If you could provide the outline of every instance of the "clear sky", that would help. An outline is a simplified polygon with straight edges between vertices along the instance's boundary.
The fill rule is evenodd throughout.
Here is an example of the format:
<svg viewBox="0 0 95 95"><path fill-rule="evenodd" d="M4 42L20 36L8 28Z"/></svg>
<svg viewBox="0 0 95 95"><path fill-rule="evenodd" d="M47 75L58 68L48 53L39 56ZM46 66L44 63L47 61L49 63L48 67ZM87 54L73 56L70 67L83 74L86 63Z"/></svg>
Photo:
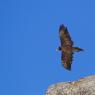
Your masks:
<svg viewBox="0 0 95 95"><path fill-rule="evenodd" d="M62 82L76 80L82 77L95 74L95 61L94 63L95 55L95 0L1 0L0 3L0 95L44 95L44 94L47 89L49 85L59 82ZM79 46L85 50L85 52L76 53L74 56L74 60L72 66L72 71L68 71L63 68L61 64L61 59L60 61L61 54L60 52L56 52L56 49L60 44L58 31L60 24L64 23L67 26L70 33L75 46Z"/></svg>

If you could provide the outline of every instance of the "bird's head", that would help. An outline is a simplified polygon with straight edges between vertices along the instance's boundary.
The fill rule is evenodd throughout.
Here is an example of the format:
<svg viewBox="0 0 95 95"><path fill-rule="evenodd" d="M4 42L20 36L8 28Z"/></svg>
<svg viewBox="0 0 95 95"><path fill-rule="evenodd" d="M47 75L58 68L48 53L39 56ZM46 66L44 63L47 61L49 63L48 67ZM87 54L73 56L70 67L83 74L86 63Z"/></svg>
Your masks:
<svg viewBox="0 0 95 95"><path fill-rule="evenodd" d="M59 47L55 50L57 51L61 51L61 47Z"/></svg>

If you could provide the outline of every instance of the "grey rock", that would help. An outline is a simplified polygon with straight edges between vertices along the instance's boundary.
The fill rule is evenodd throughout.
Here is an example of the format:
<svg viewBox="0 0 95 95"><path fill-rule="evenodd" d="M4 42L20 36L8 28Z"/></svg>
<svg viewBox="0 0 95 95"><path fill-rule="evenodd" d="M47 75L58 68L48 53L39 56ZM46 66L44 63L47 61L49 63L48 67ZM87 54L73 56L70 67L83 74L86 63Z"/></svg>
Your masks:
<svg viewBox="0 0 95 95"><path fill-rule="evenodd" d="M63 82L52 85L48 88L45 95L95 95L95 75L91 76L90 76L83 78L82 78L79 80L71 82Z"/></svg>

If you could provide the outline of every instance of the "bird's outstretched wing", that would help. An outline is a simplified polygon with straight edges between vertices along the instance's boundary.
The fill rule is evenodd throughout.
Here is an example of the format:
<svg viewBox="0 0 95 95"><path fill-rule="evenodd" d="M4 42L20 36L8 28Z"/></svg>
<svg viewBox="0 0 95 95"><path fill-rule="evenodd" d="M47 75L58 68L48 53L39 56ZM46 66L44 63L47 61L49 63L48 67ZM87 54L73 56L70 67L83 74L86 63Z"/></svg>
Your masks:
<svg viewBox="0 0 95 95"><path fill-rule="evenodd" d="M71 70L71 66L73 58L73 53L71 52L72 53L68 52L70 53L62 52L61 58L62 64L64 67L65 68L69 70Z"/></svg>
<svg viewBox="0 0 95 95"><path fill-rule="evenodd" d="M61 42L61 48L63 45L63 47L67 46L72 47L73 43L71 39L70 35L67 29L64 25L61 25L59 29L60 40Z"/></svg>
<svg viewBox="0 0 95 95"><path fill-rule="evenodd" d="M61 25L59 29L60 38L61 44L61 48L65 48L65 51L62 51L61 60L64 67L65 68L69 70L71 70L71 66L72 62L73 54L72 50L73 42L71 39L70 35L67 29L64 25Z"/></svg>

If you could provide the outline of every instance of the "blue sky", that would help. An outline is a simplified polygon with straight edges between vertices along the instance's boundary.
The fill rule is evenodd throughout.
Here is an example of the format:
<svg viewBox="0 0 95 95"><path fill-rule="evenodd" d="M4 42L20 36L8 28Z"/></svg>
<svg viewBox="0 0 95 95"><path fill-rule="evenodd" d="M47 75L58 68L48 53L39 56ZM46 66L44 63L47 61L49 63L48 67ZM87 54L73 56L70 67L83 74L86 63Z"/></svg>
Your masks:
<svg viewBox="0 0 95 95"><path fill-rule="evenodd" d="M49 85L59 82L62 82L76 80L82 77L95 74L95 61L94 63L95 55L95 0L42 0L2 0L0 3L0 55L0 95L44 95L45 92ZM75 46L79 46L85 50L85 52L77 53L74 56L74 60L72 66L72 70L71 72L66 70L62 67L60 57L61 57L61 53L55 51L58 46L60 45L58 32L59 26L59 25L63 23L67 26L70 33Z"/></svg>

